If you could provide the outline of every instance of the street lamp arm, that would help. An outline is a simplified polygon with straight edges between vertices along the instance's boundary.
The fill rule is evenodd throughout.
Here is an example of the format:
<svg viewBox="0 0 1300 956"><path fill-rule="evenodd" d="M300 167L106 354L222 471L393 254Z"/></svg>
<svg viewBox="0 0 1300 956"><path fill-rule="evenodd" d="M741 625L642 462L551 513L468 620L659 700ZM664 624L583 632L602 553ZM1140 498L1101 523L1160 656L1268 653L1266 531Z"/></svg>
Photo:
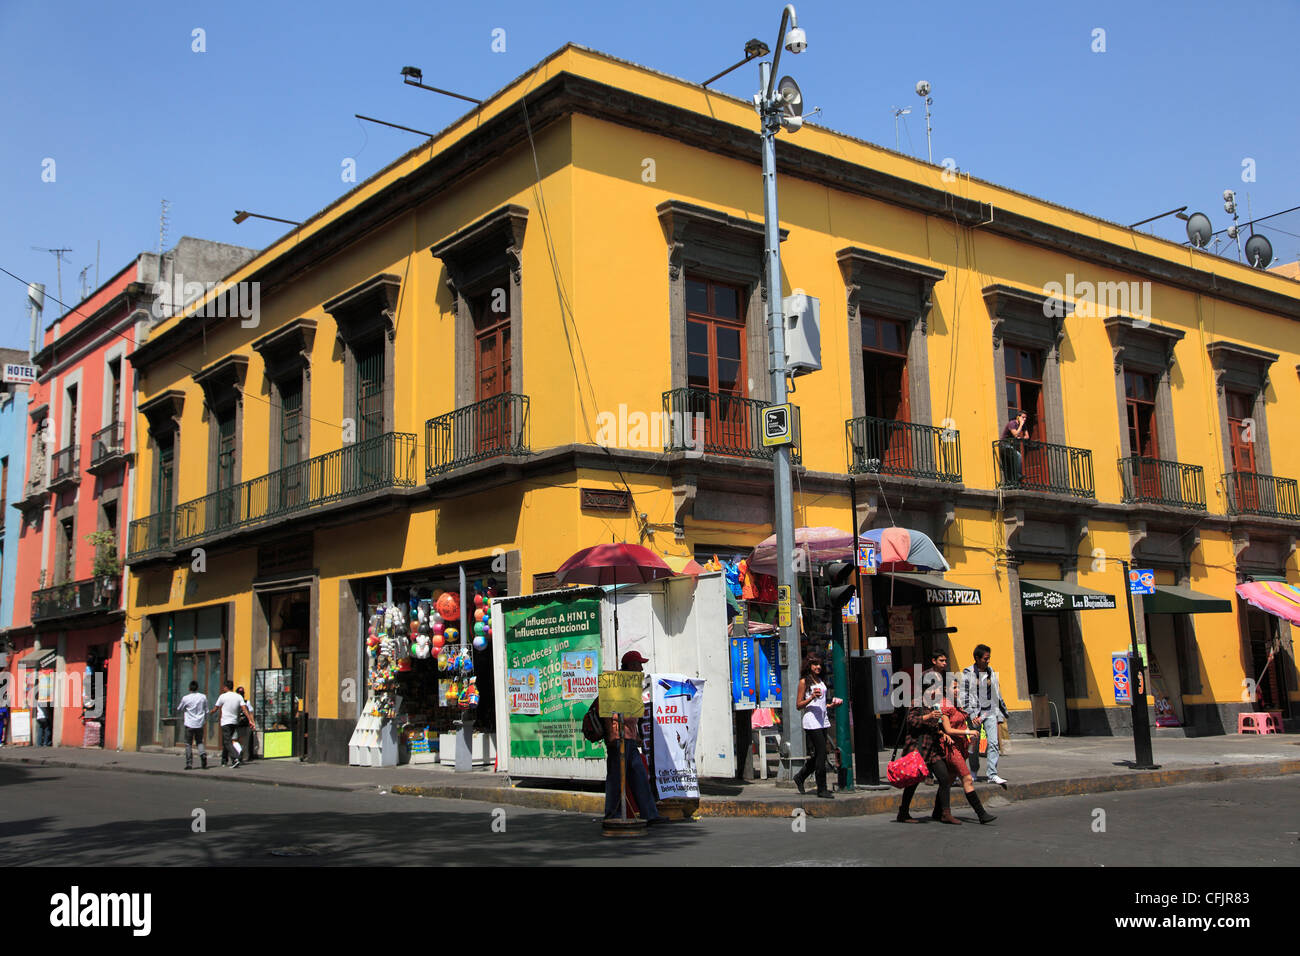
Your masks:
<svg viewBox="0 0 1300 956"><path fill-rule="evenodd" d="M793 27L797 27L797 16L793 4L786 4L783 11L776 44L774 61L768 84L764 96L764 103L770 102L777 76L784 38L786 34L787 21Z"/></svg>

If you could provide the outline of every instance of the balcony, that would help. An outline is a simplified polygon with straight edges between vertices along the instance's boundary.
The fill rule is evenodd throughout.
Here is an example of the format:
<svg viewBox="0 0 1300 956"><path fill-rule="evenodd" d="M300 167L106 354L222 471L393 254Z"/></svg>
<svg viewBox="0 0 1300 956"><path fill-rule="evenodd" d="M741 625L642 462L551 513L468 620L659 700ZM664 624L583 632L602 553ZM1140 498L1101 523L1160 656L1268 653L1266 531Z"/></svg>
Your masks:
<svg viewBox="0 0 1300 956"><path fill-rule="evenodd" d="M79 445L71 445L55 453L52 460L52 466L49 490L58 493L77 486L81 482Z"/></svg>
<svg viewBox="0 0 1300 956"><path fill-rule="evenodd" d="M1297 492L1297 480L1245 472L1231 472L1222 476L1228 494L1228 513L1235 515L1258 515L1268 517L1291 519L1300 518L1300 496Z"/></svg>
<svg viewBox="0 0 1300 956"><path fill-rule="evenodd" d="M682 451L771 461L775 450L762 444L762 411L769 406L763 401L691 388L677 388L662 393L664 451ZM795 440L791 453L791 463L800 464L798 409L793 427Z"/></svg>
<svg viewBox="0 0 1300 956"><path fill-rule="evenodd" d="M1203 470L1200 466L1188 465L1173 461L1134 456L1118 460L1123 487L1123 501L1131 503L1146 503L1202 511L1206 511L1206 496Z"/></svg>
<svg viewBox="0 0 1300 956"><path fill-rule="evenodd" d="M117 610L121 607L121 593L119 576L113 575L73 582L33 592L31 596L31 618L34 623Z"/></svg>
<svg viewBox="0 0 1300 956"><path fill-rule="evenodd" d="M157 552L164 552L170 549L174 533L173 527L175 512L167 511L131 521L128 530L128 560Z"/></svg>
<svg viewBox="0 0 1300 956"><path fill-rule="evenodd" d="M124 437L125 428L123 422L115 422L93 434L91 445L91 456L87 471L93 474L100 475L126 462L129 456L125 448Z"/></svg>
<svg viewBox="0 0 1300 956"><path fill-rule="evenodd" d="M426 421L426 475L429 480L455 469L493 458L526 456L531 454L529 424L530 397L520 394L506 393L462 407Z"/></svg>
<svg viewBox="0 0 1300 956"><path fill-rule="evenodd" d="M26 516L41 509L48 503L49 490L43 478L38 476L27 480L24 484L21 498L13 505Z"/></svg>
<svg viewBox="0 0 1300 956"><path fill-rule="evenodd" d="M1000 440L992 443L996 483L998 489L1035 491L1081 498L1095 497L1092 463L1090 450L1036 441Z"/></svg>
<svg viewBox="0 0 1300 956"><path fill-rule="evenodd" d="M416 435L407 433L387 433L287 467L252 480L243 482L177 506L171 546L180 547L217 534L275 521L327 504L356 498L387 489L415 486ZM162 542L166 529L158 529L158 540Z"/></svg>
<svg viewBox="0 0 1300 956"><path fill-rule="evenodd" d="M849 467L850 474L883 474L955 483L961 483L961 468L959 434L957 430L866 416L846 421Z"/></svg>

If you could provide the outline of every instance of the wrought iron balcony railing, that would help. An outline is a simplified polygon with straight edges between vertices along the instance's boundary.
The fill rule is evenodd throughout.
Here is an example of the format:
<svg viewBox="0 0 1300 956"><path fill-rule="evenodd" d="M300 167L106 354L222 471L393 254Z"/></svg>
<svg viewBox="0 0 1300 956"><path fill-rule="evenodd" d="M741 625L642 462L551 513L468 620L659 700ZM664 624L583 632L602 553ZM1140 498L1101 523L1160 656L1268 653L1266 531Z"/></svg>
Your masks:
<svg viewBox="0 0 1300 956"><path fill-rule="evenodd" d="M78 483L80 479L79 469L80 459L79 446L73 445L60 450L53 455L52 469L50 483L51 490L56 490L64 485Z"/></svg>
<svg viewBox="0 0 1300 956"><path fill-rule="evenodd" d="M998 489L1017 489L1045 492L1083 498L1095 497L1091 450L1042 442L1008 439L995 441L992 447Z"/></svg>
<svg viewBox="0 0 1300 956"><path fill-rule="evenodd" d="M95 468L105 466L125 457L126 451L124 441L124 423L119 421L111 424L93 434L91 451L90 468Z"/></svg>
<svg viewBox="0 0 1300 956"><path fill-rule="evenodd" d="M758 400L693 388L677 388L664 392L662 399L662 431L664 451L681 451L766 460L771 460L774 450L762 442L762 413L768 404ZM798 414L793 424L795 441L791 456L792 463L800 463Z"/></svg>
<svg viewBox="0 0 1300 956"><path fill-rule="evenodd" d="M530 455L529 397L521 394L505 393L463 407L426 421L426 476L431 479L450 470L492 458Z"/></svg>
<svg viewBox="0 0 1300 956"><path fill-rule="evenodd" d="M960 438L957 430L867 416L848 420L846 424L850 473L872 473L919 478L955 483L961 481Z"/></svg>
<svg viewBox="0 0 1300 956"><path fill-rule="evenodd" d="M1295 480L1248 472L1231 472L1222 476L1227 492L1229 514L1246 514L1295 519L1300 517L1300 497Z"/></svg>
<svg viewBox="0 0 1300 956"><path fill-rule="evenodd" d="M31 596L31 617L33 622L37 622L120 609L121 602L120 576L114 575L67 583L33 592Z"/></svg>
<svg viewBox="0 0 1300 956"><path fill-rule="evenodd" d="M388 433L338 449L182 504L176 507L173 545L182 546L211 535L285 517L318 506L389 488L414 486L417 436L409 433Z"/></svg>
<svg viewBox="0 0 1300 956"><path fill-rule="evenodd" d="M174 510L169 510L131 521L128 528L128 559L153 552L169 550L174 536Z"/></svg>
<svg viewBox="0 0 1300 956"><path fill-rule="evenodd" d="M1123 500L1132 503L1147 503L1206 511L1206 495L1203 468L1174 461L1137 456L1119 459L1123 490Z"/></svg>

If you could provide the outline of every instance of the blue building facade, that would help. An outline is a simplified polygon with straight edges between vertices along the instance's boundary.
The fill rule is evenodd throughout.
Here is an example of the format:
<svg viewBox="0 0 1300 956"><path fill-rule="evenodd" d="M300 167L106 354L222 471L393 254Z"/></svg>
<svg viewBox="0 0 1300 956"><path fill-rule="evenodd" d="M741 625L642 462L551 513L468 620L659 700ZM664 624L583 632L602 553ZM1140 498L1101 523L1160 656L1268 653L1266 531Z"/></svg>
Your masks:
<svg viewBox="0 0 1300 956"><path fill-rule="evenodd" d="M28 386L21 384L0 383L0 492L2 512L0 516L0 625L1 632L13 626L15 602L20 599L15 593L16 568L22 516L15 506L23 497L28 441ZM0 361L28 364L27 352L22 350L0 349Z"/></svg>

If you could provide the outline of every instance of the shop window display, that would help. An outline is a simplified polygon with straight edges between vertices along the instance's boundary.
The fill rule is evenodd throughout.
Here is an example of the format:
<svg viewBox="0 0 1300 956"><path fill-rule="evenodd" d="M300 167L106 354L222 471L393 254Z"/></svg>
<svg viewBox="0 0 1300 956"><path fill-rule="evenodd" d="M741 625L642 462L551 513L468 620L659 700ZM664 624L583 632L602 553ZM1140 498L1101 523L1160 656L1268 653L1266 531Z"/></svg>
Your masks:
<svg viewBox="0 0 1300 956"><path fill-rule="evenodd" d="M474 720L476 730L494 730L491 679L491 603L499 595L495 580L473 580L467 596L469 637L462 645L459 584L392 586L392 604L384 600L385 590L375 585L366 591L366 655L368 700L365 716L391 721L400 734L402 759L409 753L416 762L428 762L437 750L440 735L454 733L455 723L466 717Z"/></svg>

